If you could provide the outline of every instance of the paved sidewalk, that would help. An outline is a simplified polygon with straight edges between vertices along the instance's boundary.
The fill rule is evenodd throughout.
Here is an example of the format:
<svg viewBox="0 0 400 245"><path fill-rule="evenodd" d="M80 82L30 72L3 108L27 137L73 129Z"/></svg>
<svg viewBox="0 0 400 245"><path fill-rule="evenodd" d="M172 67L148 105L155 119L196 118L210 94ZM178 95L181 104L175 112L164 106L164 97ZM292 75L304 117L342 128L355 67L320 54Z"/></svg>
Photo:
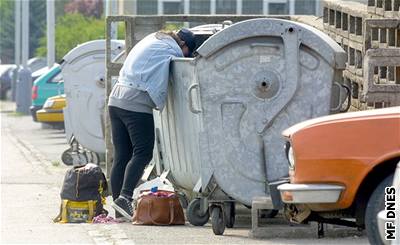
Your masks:
<svg viewBox="0 0 400 245"><path fill-rule="evenodd" d="M56 216L59 210L59 187L62 182L63 174L65 168L61 166L54 166L50 163L56 159L48 158L39 151L35 149L29 139L35 136L33 130L40 130L40 124L35 125L27 123L30 118L26 116L20 116L11 112L6 113L2 112L1 117L1 234L1 243L73 243L93 243L92 239L82 227L72 225L61 226L52 222L52 218Z"/></svg>

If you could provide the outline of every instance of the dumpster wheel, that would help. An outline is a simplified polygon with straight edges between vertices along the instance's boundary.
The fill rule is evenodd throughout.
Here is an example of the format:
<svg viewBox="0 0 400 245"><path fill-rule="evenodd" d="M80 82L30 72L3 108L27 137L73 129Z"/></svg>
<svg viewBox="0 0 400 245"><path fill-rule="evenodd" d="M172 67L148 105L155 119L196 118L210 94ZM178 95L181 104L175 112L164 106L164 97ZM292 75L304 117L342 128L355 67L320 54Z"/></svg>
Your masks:
<svg viewBox="0 0 400 245"><path fill-rule="evenodd" d="M98 165L100 165L100 160L99 156L96 152L90 151L85 151L85 157L87 158L88 162L88 163L92 163Z"/></svg>
<svg viewBox="0 0 400 245"><path fill-rule="evenodd" d="M61 158L62 162L66 165L68 166L72 166L73 164L73 157L71 155L72 151L70 147L69 149L66 150L62 153Z"/></svg>
<svg viewBox="0 0 400 245"><path fill-rule="evenodd" d="M188 221L193 225L196 226L201 226L205 225L208 221L210 216L208 211L203 214L202 216L201 211L201 203L200 205L201 200L198 198L196 198L191 201L187 207L186 212Z"/></svg>
<svg viewBox="0 0 400 245"><path fill-rule="evenodd" d="M179 199L179 201L183 209L187 209L188 206L188 202L186 196L183 192L178 192L177 195Z"/></svg>
<svg viewBox="0 0 400 245"><path fill-rule="evenodd" d="M225 203L225 208L224 212L226 224L227 229L228 228L232 228L234 227L235 219L235 203L233 202L229 202Z"/></svg>
<svg viewBox="0 0 400 245"><path fill-rule="evenodd" d="M212 228L215 235L221 235L224 233L226 224L225 225L225 220L224 213L221 207L219 206L212 206L211 213Z"/></svg>
<svg viewBox="0 0 400 245"><path fill-rule="evenodd" d="M70 148L69 148L62 153L61 158L62 161L65 165L70 166L80 166L84 165L88 163L88 159L85 153L78 152L74 151Z"/></svg>

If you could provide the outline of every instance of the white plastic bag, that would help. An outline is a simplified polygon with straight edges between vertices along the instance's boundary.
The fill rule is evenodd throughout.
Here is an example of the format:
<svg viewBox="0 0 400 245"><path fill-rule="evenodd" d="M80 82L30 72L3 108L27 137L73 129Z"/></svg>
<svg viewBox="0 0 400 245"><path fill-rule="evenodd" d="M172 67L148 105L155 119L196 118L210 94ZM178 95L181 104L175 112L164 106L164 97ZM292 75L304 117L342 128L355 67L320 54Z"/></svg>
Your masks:
<svg viewBox="0 0 400 245"><path fill-rule="evenodd" d="M141 192L142 191L146 190L150 190L155 187L157 187L157 190L168 191L174 192L175 191L171 183L171 182L166 179L162 179L159 177L156 178L151 180L144 183L140 185L134 190L133 197L134 200L137 200Z"/></svg>

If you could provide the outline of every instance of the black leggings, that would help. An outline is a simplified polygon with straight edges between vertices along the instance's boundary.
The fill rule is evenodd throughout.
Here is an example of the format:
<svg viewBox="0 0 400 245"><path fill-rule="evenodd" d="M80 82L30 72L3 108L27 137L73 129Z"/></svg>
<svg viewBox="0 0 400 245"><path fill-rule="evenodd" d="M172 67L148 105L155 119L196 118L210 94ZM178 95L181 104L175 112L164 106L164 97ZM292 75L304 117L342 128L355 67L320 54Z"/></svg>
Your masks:
<svg viewBox="0 0 400 245"><path fill-rule="evenodd" d="M112 196L114 200L121 194L126 197L132 198L134 188L135 188L141 177L147 164L151 161L153 155L154 141L154 120L152 114L129 111L117 107L109 106L109 110L112 132L112 140L114 147L114 152L113 165L111 171L111 182Z"/></svg>

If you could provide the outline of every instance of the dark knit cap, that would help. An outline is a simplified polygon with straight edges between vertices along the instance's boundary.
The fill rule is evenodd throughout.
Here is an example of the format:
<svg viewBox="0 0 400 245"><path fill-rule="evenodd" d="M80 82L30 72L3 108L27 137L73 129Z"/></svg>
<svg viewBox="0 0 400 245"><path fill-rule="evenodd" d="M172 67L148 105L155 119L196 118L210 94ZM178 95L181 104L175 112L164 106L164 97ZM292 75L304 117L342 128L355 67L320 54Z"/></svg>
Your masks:
<svg viewBox="0 0 400 245"><path fill-rule="evenodd" d="M194 34L189 29L183 28L177 34L181 40L183 40L188 47L189 48L190 56L194 50L196 45L195 38Z"/></svg>

